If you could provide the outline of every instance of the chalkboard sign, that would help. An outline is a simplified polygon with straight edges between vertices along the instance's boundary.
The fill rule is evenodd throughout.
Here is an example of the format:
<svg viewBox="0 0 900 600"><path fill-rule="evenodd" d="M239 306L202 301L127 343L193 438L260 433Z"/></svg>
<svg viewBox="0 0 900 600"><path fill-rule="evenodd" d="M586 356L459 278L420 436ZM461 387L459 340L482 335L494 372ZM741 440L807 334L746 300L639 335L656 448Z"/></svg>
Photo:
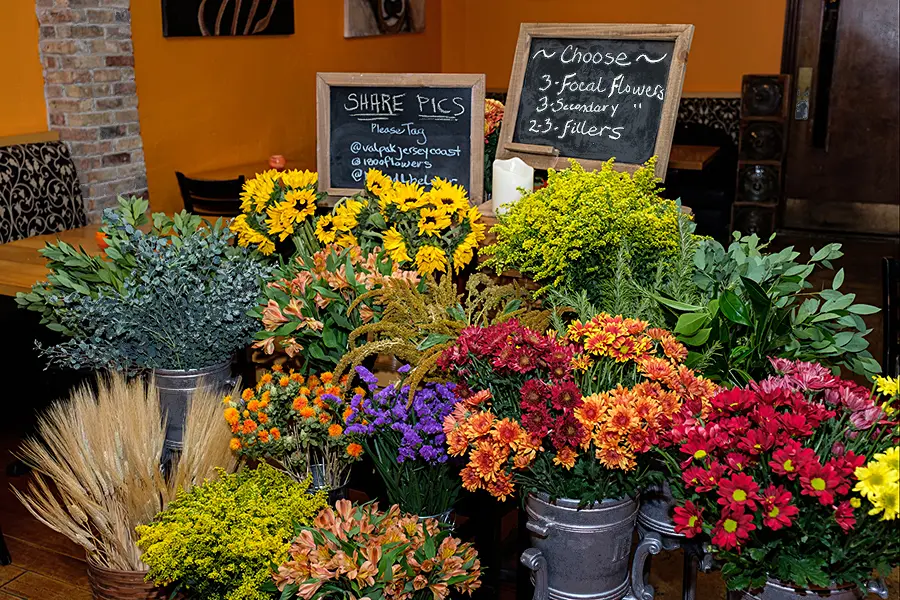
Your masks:
<svg viewBox="0 0 900 600"><path fill-rule="evenodd" d="M333 196L353 194L363 188L367 170L374 168L399 181L416 182L427 188L436 176L463 186L475 204L482 202L483 186L484 75L480 75L319 73L317 79L318 160L320 189Z"/></svg>
<svg viewBox="0 0 900 600"><path fill-rule="evenodd" d="M665 175L693 25L556 25L522 24L498 150L498 157L518 156L536 168L565 168L572 157L588 168L597 168L604 161L615 157L617 168L631 172L652 157L658 156L656 174L661 177Z"/></svg>

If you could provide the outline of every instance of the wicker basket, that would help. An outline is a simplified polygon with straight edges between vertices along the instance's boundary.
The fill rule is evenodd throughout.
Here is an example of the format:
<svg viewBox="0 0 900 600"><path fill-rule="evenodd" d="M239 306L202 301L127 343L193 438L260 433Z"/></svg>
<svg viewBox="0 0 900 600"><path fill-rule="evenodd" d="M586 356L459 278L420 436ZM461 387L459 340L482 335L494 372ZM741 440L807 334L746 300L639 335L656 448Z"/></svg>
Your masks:
<svg viewBox="0 0 900 600"><path fill-rule="evenodd" d="M147 571L122 571L110 570L88 563L88 575L94 599L99 600L168 600L172 591L166 588L156 587L151 583L144 581ZM179 594L174 598L183 598L183 595Z"/></svg>

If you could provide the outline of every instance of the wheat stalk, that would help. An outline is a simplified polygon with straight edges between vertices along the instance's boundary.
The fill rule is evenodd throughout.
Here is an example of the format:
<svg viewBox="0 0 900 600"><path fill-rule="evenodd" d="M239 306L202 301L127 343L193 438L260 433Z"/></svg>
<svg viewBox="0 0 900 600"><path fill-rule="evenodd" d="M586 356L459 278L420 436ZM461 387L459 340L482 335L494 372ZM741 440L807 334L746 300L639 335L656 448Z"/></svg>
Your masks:
<svg viewBox="0 0 900 600"><path fill-rule="evenodd" d="M95 392L88 385L75 390L69 400L55 403L38 419L38 436L25 440L19 453L22 460L34 468L33 479L24 491L13 489L14 494L37 520L85 548L90 560L98 566L118 570L146 570L136 543L135 527L150 522L178 493L215 476L215 467L233 470L236 464L228 446L230 431L221 418L218 395L204 387L194 393L188 413L182 457L174 462L168 479L161 472L159 462L165 437L165 429L155 385L136 379L129 381L120 373L98 378Z"/></svg>

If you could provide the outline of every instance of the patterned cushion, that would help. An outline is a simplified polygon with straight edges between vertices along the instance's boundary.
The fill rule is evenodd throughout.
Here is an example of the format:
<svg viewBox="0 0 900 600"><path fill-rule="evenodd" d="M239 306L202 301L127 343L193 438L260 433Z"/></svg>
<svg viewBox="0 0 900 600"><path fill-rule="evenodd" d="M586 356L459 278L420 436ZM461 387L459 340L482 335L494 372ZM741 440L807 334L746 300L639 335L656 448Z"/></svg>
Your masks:
<svg viewBox="0 0 900 600"><path fill-rule="evenodd" d="M0 243L85 226L86 219L80 187L68 149L63 142L46 142L0 147Z"/></svg>

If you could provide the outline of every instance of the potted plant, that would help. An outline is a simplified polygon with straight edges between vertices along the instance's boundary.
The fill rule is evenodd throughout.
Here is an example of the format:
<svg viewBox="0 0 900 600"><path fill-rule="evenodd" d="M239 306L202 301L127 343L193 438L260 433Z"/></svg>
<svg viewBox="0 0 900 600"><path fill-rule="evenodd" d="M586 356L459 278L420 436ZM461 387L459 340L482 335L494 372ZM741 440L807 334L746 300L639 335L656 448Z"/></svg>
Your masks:
<svg viewBox="0 0 900 600"><path fill-rule="evenodd" d="M524 493L533 545L521 560L535 572L536 597L555 596L615 597L630 590L629 559L640 490L654 478L649 452L664 440L661 434L688 414L702 411L715 387L682 365L687 350L666 331L647 328L645 322L600 314L586 321L574 321L562 335L536 333L513 320L491 326L467 328L441 356L438 365L458 381L462 399L444 423L449 455L469 457L461 473L463 487L471 491L482 489L502 500L514 495L518 486Z"/></svg>
<svg viewBox="0 0 900 600"><path fill-rule="evenodd" d="M484 238L485 225L477 208L471 207L464 188L438 178L432 179L432 187L427 191L417 184L394 181L379 171L371 169L367 172L364 193L343 199L335 206L332 214L319 218L316 224L316 236L321 244L335 244L340 247L359 246L367 253L377 247L381 248L400 269L418 272L422 276L441 273L460 272L473 258L475 249Z"/></svg>
<svg viewBox="0 0 900 600"><path fill-rule="evenodd" d="M360 366L356 369L367 390L359 389L350 402L346 417L347 431L359 435L386 487L388 503L399 505L401 511L449 523L451 513L460 491L458 470L448 458L442 424L458 399L454 393L455 385L451 383L428 382L413 392L412 402L408 403L411 388L401 380L379 390L376 377L364 367ZM410 370L408 365L398 369L402 378Z"/></svg>
<svg viewBox="0 0 900 600"><path fill-rule="evenodd" d="M293 170L281 171L271 169L245 182L240 198L242 214L235 217L231 225L241 246L254 248L267 257L280 249L283 258L289 259L296 250L312 256L320 247L314 235L316 204L327 195L317 191L318 176L316 172ZM284 245L289 238L293 247Z"/></svg>
<svg viewBox="0 0 900 600"><path fill-rule="evenodd" d="M253 315L262 322L263 329L256 334L254 347L261 348L268 354L273 354L277 348L283 349L289 358L301 360L302 372L321 372L333 370L348 349L348 337L353 330L367 323L377 322L381 314L381 307L366 295L370 291L381 288L387 281L396 278L415 284L420 280L415 272L402 271L394 267L390 259L374 250L364 255L358 246L339 248L331 244L309 256L300 250L291 260L279 267L264 288L262 301L253 311Z"/></svg>
<svg viewBox="0 0 900 600"><path fill-rule="evenodd" d="M97 380L96 389L86 386L73 392L69 400L55 404L40 416L36 436L25 441L20 452L23 461L33 468L33 479L25 490L12 491L36 519L86 550L90 585L96 597L112 600L162 600L170 598L172 590L145 582L148 568L137 545L135 527L147 524L180 493L234 468L234 460L228 448L230 432L220 423L218 395L200 389L193 395L185 427L183 452L170 466L168 477L162 477L158 461L166 436L155 387L137 379L126 381L121 374L115 373Z"/></svg>
<svg viewBox="0 0 900 600"><path fill-rule="evenodd" d="M441 526L433 519L420 520L416 516L403 514L395 504L386 512L379 512L373 504L356 506L345 500L339 500L335 509L328 507L321 511L310 526L301 527L289 550L289 557L273 574L270 588L276 597L309 600L329 600L333 598L372 598L422 600L441 600L448 597L452 590L471 595L480 585L480 564L474 547L451 536L448 528Z"/></svg>
<svg viewBox="0 0 900 600"><path fill-rule="evenodd" d="M206 482L182 494L150 523L137 528L138 545L143 551L141 558L150 568L147 579L160 585L171 586L194 598L233 600L262 600L269 597L261 588L269 578L271 565L286 559L295 524L308 525L326 502L324 491L313 495L308 494L310 479L299 482L270 466L263 464L255 469L246 469L231 475L222 474L218 480Z"/></svg>
<svg viewBox="0 0 900 600"><path fill-rule="evenodd" d="M341 401L346 380L334 381L332 373L304 376L292 371L286 373L277 364L271 372L264 374L255 388L245 388L239 397L225 396L224 416L232 431L231 447L237 455L245 459L274 461L284 471L299 481L312 476L312 489L327 491L331 502L346 495L346 488L352 463L358 460L364 450L356 436L344 428L344 421L349 411Z"/></svg>
<svg viewBox="0 0 900 600"><path fill-rule="evenodd" d="M140 198L120 199L118 209L105 209L99 234L103 255L93 257L62 242L42 249L50 271L47 282L37 283L31 293L17 295L19 306L42 313L42 324L69 337L59 345L40 349L51 363L74 368L150 371L156 382L162 407L168 419L166 453L180 449L188 398L201 381L220 390L228 385L233 355L250 342L257 323L247 312L257 304L261 282L270 270L247 250L232 245L233 234L220 220L213 224L203 222L200 217L183 212L170 217L158 212L147 220L147 201Z"/></svg>
<svg viewBox="0 0 900 600"><path fill-rule="evenodd" d="M900 561L900 540L896 526L898 514L898 422L886 412L896 410L896 397L885 407L862 386L835 377L822 365L777 359L772 361L779 375L716 394L708 415L673 428L672 437L677 445L664 452L673 472L680 472L685 492L675 511L676 529L688 537L705 537L721 567L728 588L743 591L745 598L788 599L820 595L843 599L859 598L867 590L880 591L880 586L870 581L873 569L885 574Z"/></svg>

